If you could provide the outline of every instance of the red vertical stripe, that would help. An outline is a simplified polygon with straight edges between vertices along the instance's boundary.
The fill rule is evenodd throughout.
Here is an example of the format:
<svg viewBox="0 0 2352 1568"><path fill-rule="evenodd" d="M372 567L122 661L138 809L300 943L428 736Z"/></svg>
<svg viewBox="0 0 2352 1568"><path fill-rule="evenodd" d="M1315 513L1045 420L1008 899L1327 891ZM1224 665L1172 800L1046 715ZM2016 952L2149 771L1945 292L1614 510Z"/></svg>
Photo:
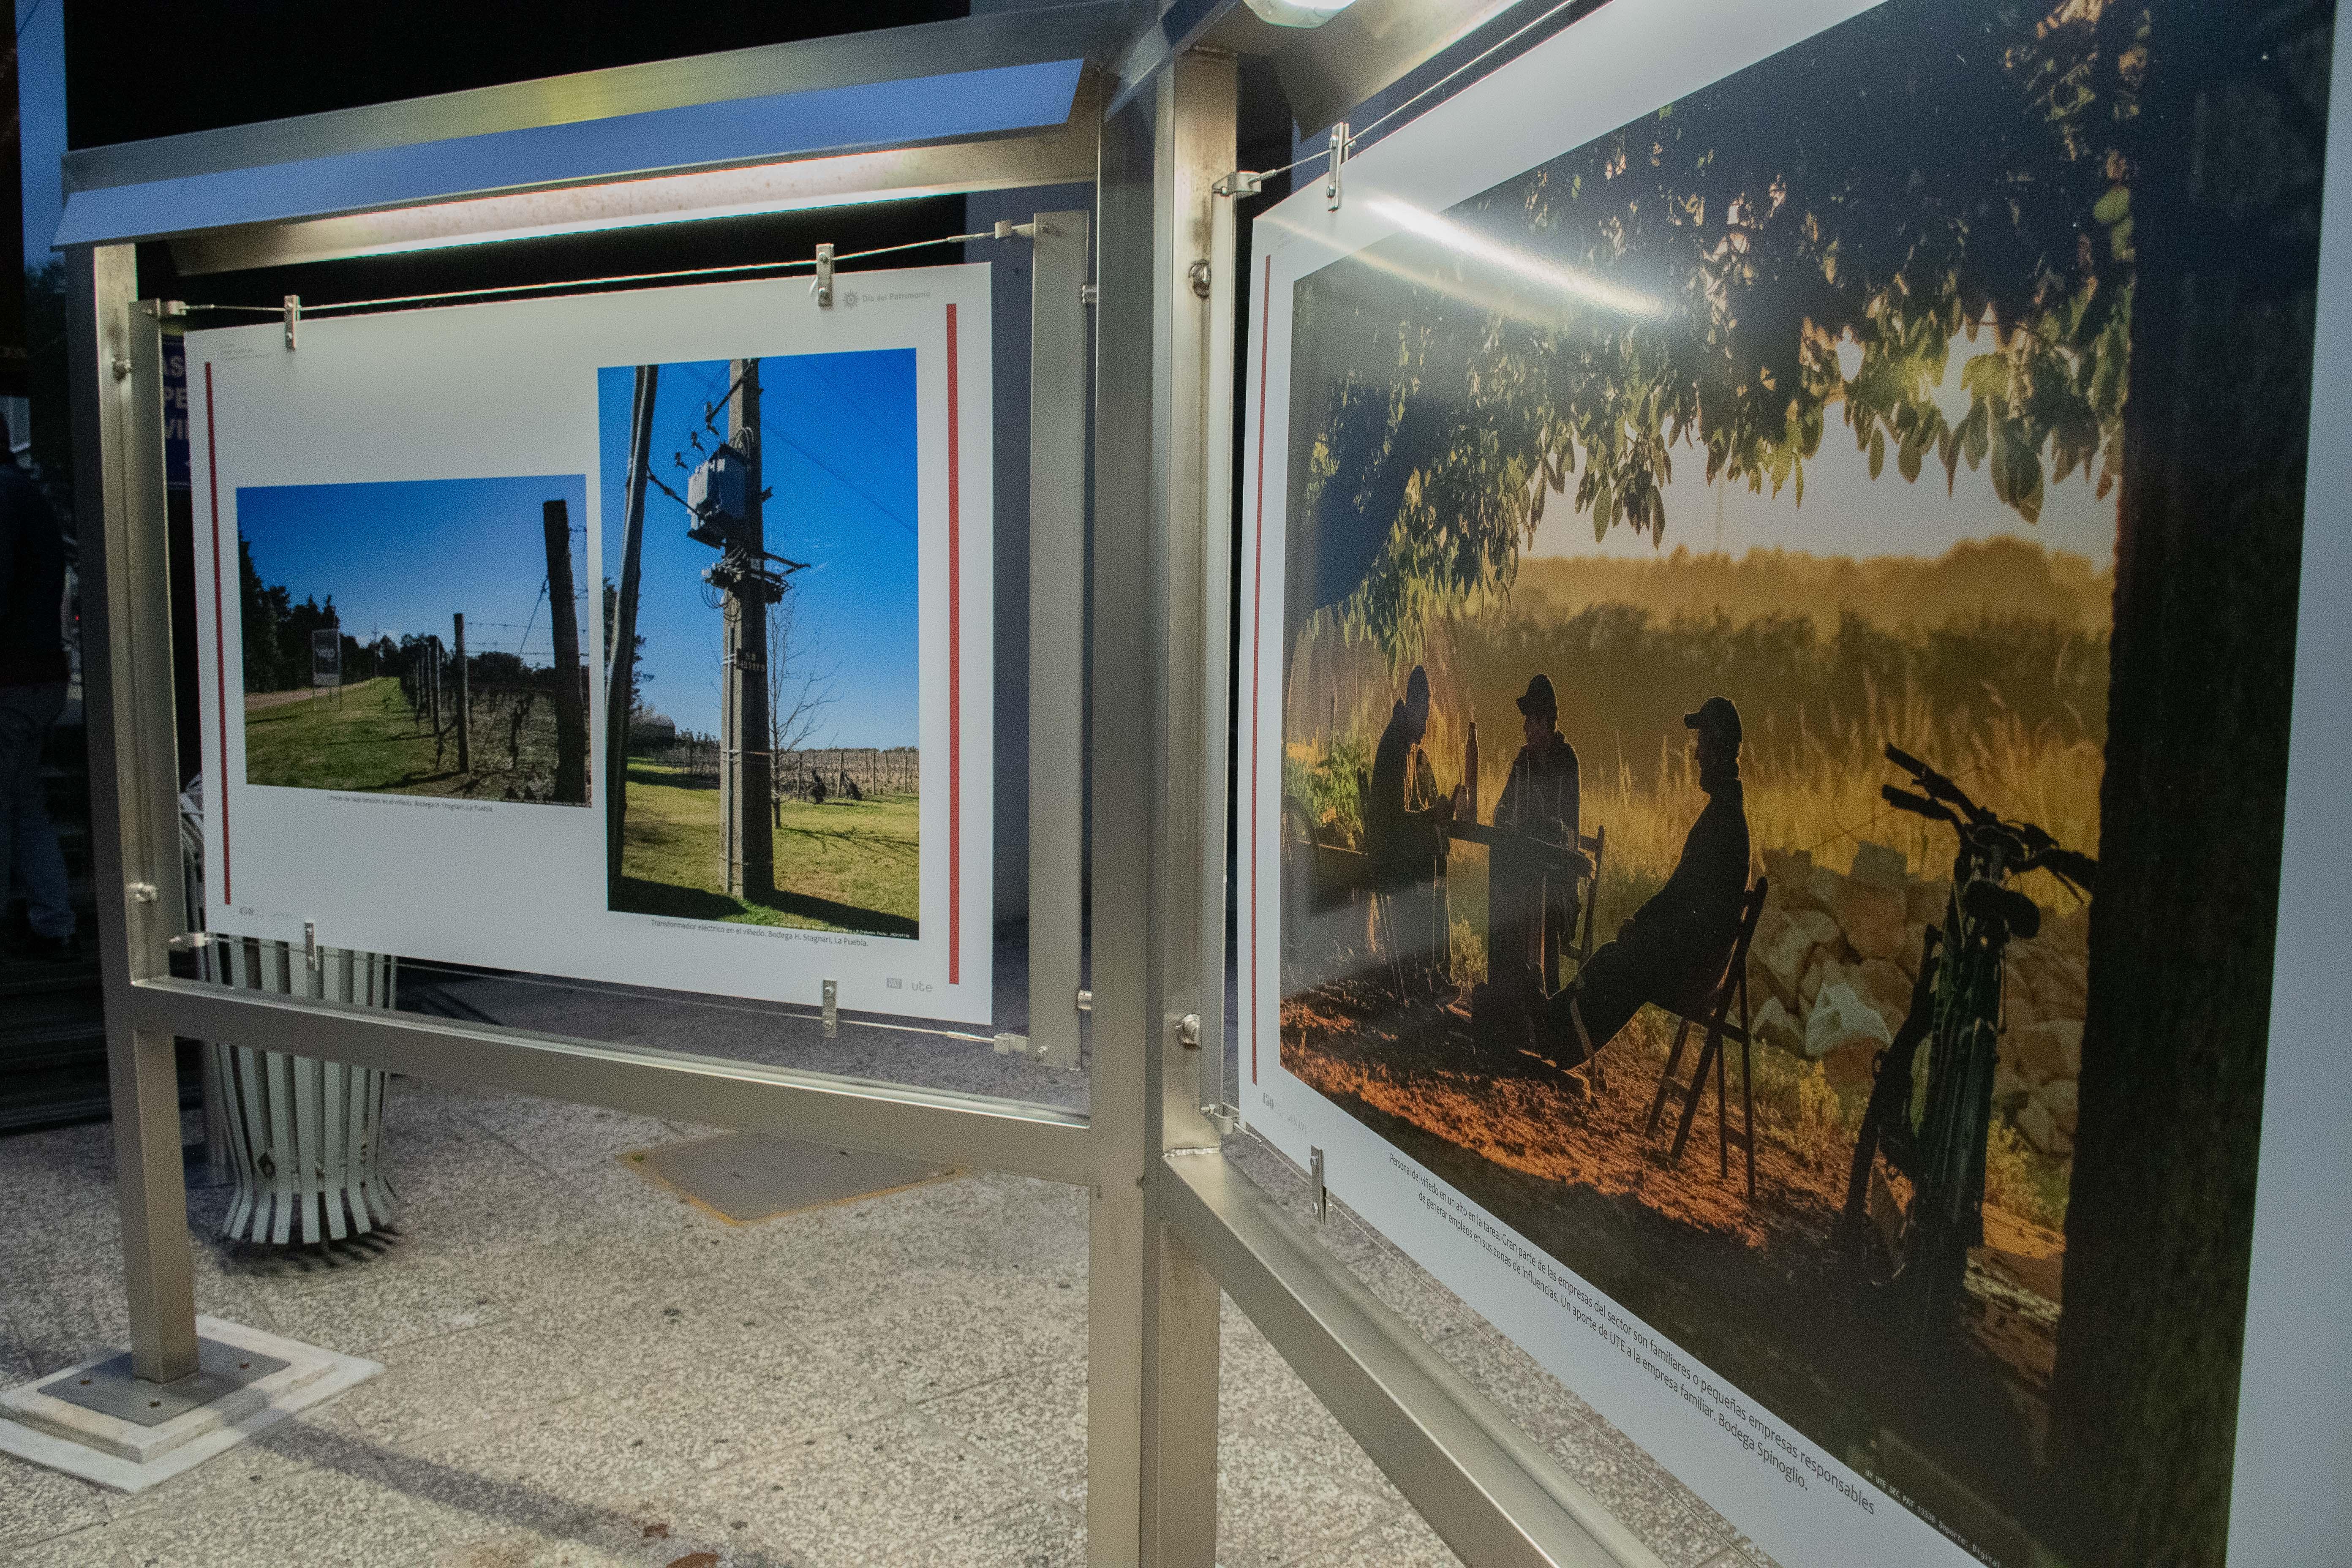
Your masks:
<svg viewBox="0 0 2352 1568"><path fill-rule="evenodd" d="M958 397L958 306L950 302L946 308L946 345L949 583L948 586L948 624L950 682L949 824L950 884L948 979L950 984L960 984L961 916L961 719L962 696L961 679L960 441Z"/></svg>
<svg viewBox="0 0 2352 1568"><path fill-rule="evenodd" d="M1251 952L1249 956L1251 983L1251 1081L1258 1082L1258 977L1260 943L1257 909L1260 783L1262 763L1260 756L1259 701L1262 689L1262 606L1267 369L1271 337L1271 255L1266 258L1260 321L1261 345L1260 411L1255 508L1255 528L1250 676L1252 685L1251 760Z"/></svg>
<svg viewBox="0 0 2352 1568"><path fill-rule="evenodd" d="M217 815L221 836L220 889L223 904L231 902L227 784L228 736L226 668L226 635L222 581L224 573L221 556L214 406L213 366L208 361L205 366L205 384L208 478L210 500L215 629L216 695L218 703L219 749L215 775L206 783L207 806Z"/></svg>

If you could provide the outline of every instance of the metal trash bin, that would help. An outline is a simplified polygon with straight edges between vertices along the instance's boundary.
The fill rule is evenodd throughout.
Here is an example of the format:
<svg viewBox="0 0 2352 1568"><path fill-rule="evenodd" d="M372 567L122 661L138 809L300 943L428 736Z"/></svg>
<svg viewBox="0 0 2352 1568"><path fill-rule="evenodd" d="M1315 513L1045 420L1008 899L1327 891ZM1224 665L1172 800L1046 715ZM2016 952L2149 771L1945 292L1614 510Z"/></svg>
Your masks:
<svg viewBox="0 0 2352 1568"><path fill-rule="evenodd" d="M236 1188L221 1229L225 1238L281 1245L345 1238L394 1222L398 1201L382 1163L387 1073L283 1053L205 1042L206 1141ZM224 935L201 948L203 977L228 985L389 1010L394 1005L397 964L393 955L329 948L318 949L315 965L286 942ZM201 929L203 917L202 786L198 778L182 796L183 846L191 929Z"/></svg>

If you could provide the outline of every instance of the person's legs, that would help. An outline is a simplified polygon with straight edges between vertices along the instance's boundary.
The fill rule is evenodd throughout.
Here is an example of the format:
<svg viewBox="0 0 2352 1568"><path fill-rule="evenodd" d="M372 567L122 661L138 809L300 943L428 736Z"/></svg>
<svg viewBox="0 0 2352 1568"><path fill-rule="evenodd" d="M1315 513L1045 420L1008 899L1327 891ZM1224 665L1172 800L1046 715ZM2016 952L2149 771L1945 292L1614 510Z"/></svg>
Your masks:
<svg viewBox="0 0 2352 1568"><path fill-rule="evenodd" d="M36 936L54 942L70 940L76 930L66 871L56 832L47 812L40 759L46 737L64 706L66 686L56 683L32 687L0 687L0 884L21 881L26 896L29 922Z"/></svg>
<svg viewBox="0 0 2352 1568"><path fill-rule="evenodd" d="M1639 944L1620 939L1601 945L1570 984L1552 996L1547 1007L1550 1033L1556 1045L1575 1061L1596 1054L1612 1040L1654 992L1654 955L1644 952Z"/></svg>

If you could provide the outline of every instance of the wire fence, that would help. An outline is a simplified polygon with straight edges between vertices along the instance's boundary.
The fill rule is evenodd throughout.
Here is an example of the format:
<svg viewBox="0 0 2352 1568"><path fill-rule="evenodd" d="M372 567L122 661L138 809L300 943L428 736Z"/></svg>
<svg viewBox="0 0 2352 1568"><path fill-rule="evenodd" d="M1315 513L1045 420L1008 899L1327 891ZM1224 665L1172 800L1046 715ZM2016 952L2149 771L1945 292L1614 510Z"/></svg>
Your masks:
<svg viewBox="0 0 2352 1568"><path fill-rule="evenodd" d="M780 798L818 799L920 795L919 752L914 747L800 749L776 754L774 769L774 788ZM686 736L639 750L637 754L658 765L674 770L696 783L717 786L723 763L722 748L715 739Z"/></svg>

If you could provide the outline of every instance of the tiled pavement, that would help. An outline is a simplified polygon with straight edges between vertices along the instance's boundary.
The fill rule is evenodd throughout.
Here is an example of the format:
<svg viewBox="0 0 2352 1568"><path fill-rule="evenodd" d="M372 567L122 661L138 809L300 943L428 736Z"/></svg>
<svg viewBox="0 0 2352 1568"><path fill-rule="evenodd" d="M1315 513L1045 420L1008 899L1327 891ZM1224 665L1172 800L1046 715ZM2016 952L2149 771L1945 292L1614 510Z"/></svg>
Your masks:
<svg viewBox="0 0 2352 1568"><path fill-rule="evenodd" d="M0 1457L0 1563L9 1568L159 1568L257 1564L772 1568L859 1563L1055 1565L1083 1563L1086 1219L1081 1194L1042 1182L979 1174L733 1229L661 1193L615 1156L705 1131L541 1100L402 1081L395 1085L388 1145L408 1212L397 1238L324 1255L232 1250L208 1241L226 1194L192 1194L201 1310L385 1363L385 1375L147 1495L130 1500ZM1249 1323L1227 1305L1223 1350L1220 1557L1225 1567L1416 1568L1455 1562ZM0 1140L0 1387L124 1342L109 1132L100 1125ZM1318 1233L1676 1568L1742 1568L1765 1561L1685 1489L1412 1266L1344 1217ZM1241 1152L1255 1175L1303 1211L1304 1183L1263 1148Z"/></svg>

